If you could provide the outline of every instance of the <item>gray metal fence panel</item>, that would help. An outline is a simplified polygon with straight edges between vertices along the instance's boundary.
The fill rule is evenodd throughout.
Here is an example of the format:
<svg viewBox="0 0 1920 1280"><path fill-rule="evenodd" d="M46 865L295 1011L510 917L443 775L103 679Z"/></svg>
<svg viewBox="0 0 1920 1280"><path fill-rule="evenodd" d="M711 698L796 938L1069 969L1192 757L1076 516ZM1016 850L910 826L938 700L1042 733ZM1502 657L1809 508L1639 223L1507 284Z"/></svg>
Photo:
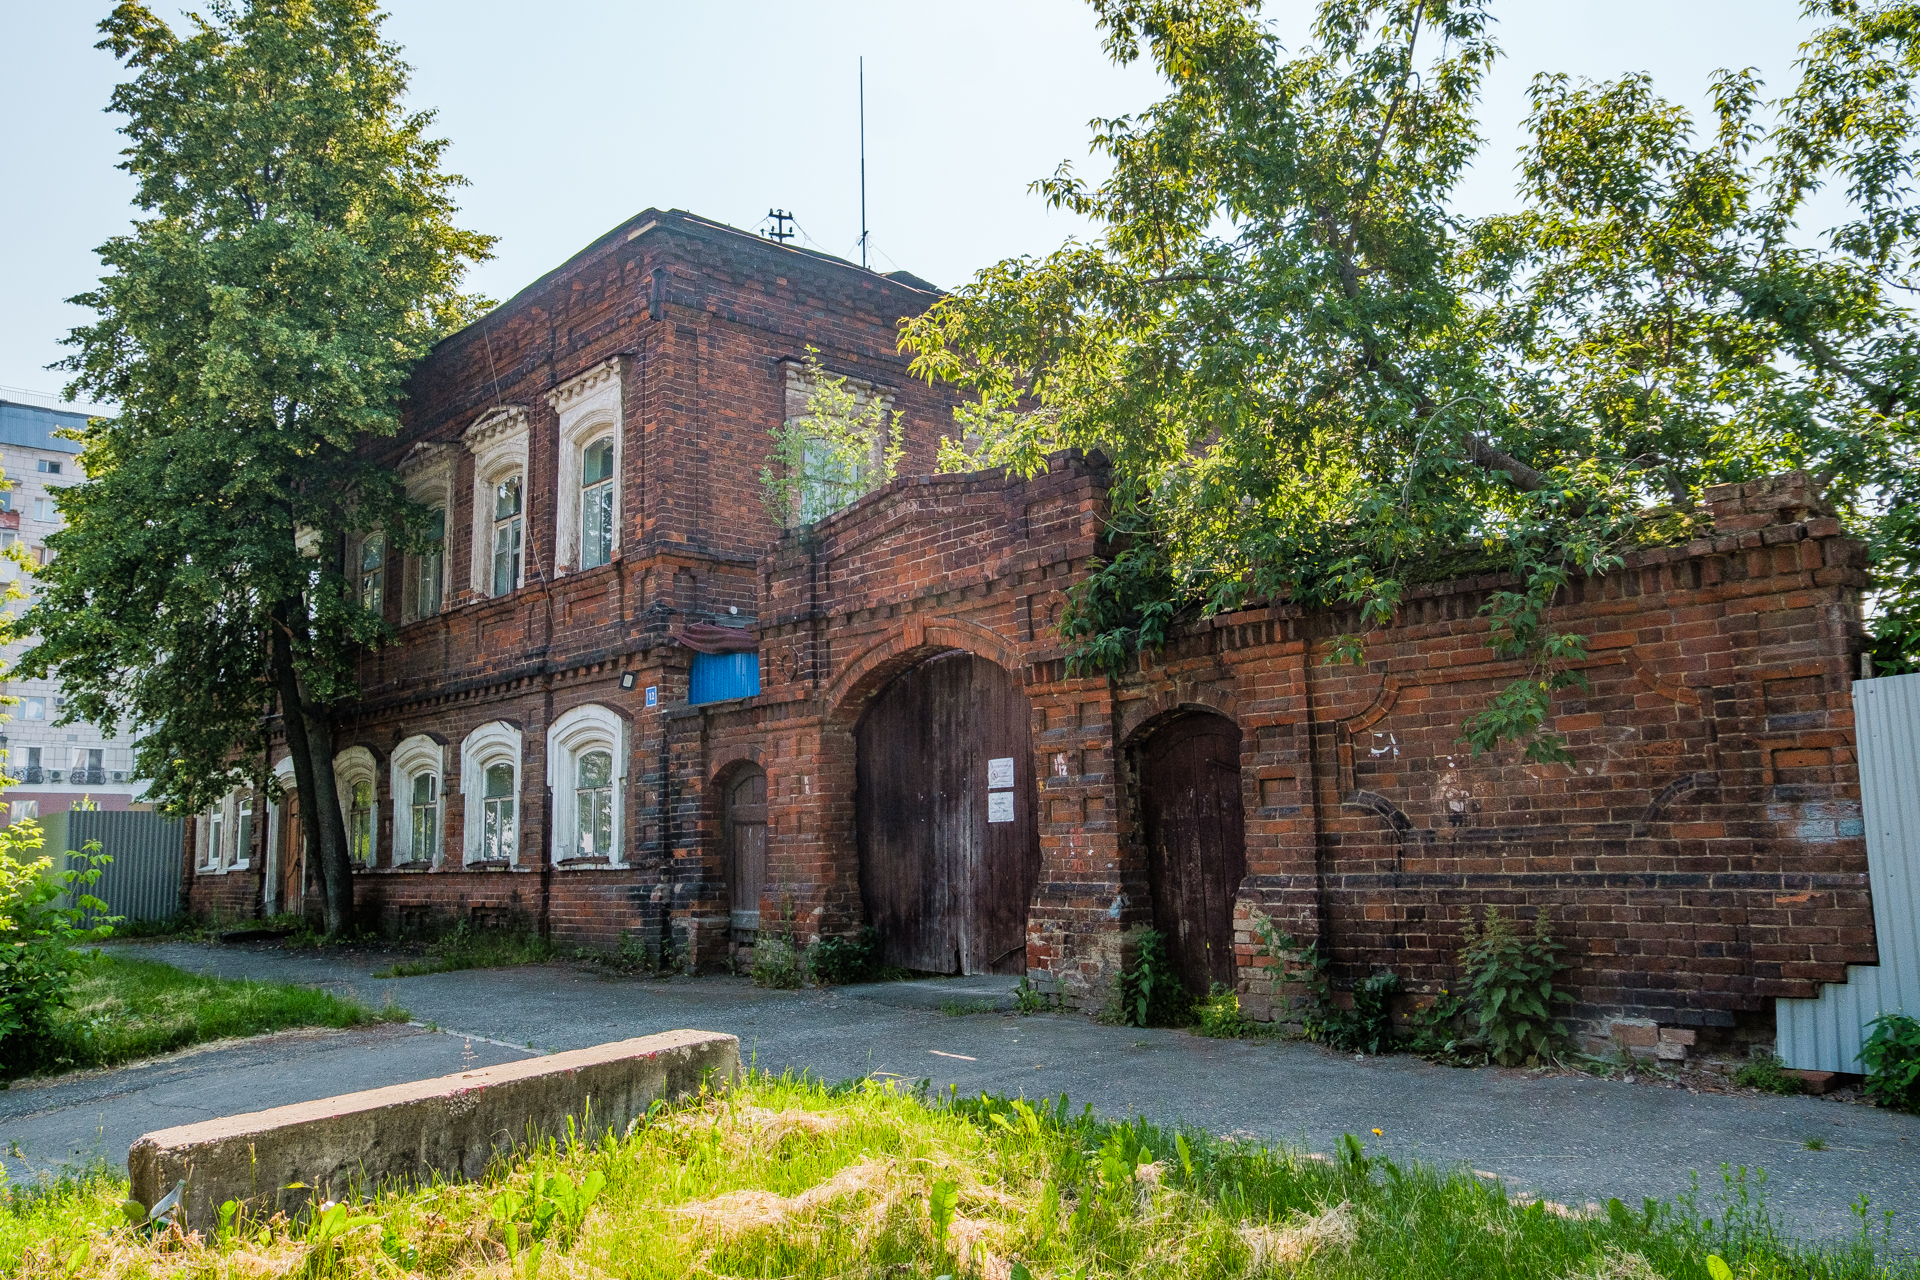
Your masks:
<svg viewBox="0 0 1920 1280"><path fill-rule="evenodd" d="M87 912L85 922L91 926L103 915L120 916L131 922L169 919L181 911L184 821L145 811L78 810L49 816L40 823L46 835L46 851L70 867L80 865L79 855L90 841L99 841L100 851L113 857L89 892L109 904L108 912Z"/></svg>
<svg viewBox="0 0 1920 1280"><path fill-rule="evenodd" d="M1873 915L1880 963L1874 966L1849 966L1846 983L1825 985L1816 999L1776 1001L1778 1054L1789 1067L1854 1073L1863 1069L1858 1057L1870 1021L1884 1013L1902 1012L1920 1016L1920 673L1858 681L1852 687Z"/></svg>

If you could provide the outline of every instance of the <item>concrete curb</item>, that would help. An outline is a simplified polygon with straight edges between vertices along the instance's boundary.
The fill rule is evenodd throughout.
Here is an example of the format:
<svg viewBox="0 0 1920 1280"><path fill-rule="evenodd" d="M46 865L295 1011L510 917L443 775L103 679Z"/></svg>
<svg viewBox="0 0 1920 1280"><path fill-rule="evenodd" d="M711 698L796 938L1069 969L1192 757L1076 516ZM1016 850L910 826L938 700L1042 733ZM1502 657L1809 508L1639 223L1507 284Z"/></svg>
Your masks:
<svg viewBox="0 0 1920 1280"><path fill-rule="evenodd" d="M149 1207L184 1179L183 1222L198 1229L218 1220L218 1205L240 1201L249 1215L299 1212L314 1201L365 1197L384 1186L417 1184L440 1178L478 1179L493 1159L525 1142L566 1137L569 1116L575 1119L581 1140L595 1141L607 1131L623 1131L656 1100L684 1097L709 1080L730 1081L740 1073L738 1038L727 1034L682 1030L148 1133L134 1143L127 1158L133 1197Z"/></svg>

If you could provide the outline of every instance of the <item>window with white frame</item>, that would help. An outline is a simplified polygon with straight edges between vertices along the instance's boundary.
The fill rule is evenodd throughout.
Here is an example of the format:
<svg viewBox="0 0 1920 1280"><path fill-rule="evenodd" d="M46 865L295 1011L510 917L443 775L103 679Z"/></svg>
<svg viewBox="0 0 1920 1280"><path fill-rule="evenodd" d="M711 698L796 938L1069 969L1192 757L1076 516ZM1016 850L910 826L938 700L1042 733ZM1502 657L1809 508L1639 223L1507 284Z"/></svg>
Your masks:
<svg viewBox="0 0 1920 1280"><path fill-rule="evenodd" d="M38 820L38 800L9 801L9 822L16 822L32 820Z"/></svg>
<svg viewBox="0 0 1920 1280"><path fill-rule="evenodd" d="M416 587L415 616L423 618L437 615L441 610L444 590L446 514L444 507L433 509L429 517L427 532L427 550L420 555L416 569Z"/></svg>
<svg viewBox="0 0 1920 1280"><path fill-rule="evenodd" d="M251 792L237 794L234 802L236 815L234 828L235 836L231 852L227 859L228 865L234 868L245 868L249 866L254 830L254 798Z"/></svg>
<svg viewBox="0 0 1920 1280"><path fill-rule="evenodd" d="M614 506L613 443L610 437L594 442L585 450L582 463L580 509L581 544L580 566L584 570L610 563L614 534Z"/></svg>
<svg viewBox="0 0 1920 1280"><path fill-rule="evenodd" d="M353 862L366 867L375 866L378 854L379 809L377 795L377 767L371 751L365 747L355 745L335 756L334 767L338 797L346 827L349 856Z"/></svg>
<svg viewBox="0 0 1920 1280"><path fill-rule="evenodd" d="M556 493L559 516L554 559L556 571L590 569L610 563L618 552L621 519L623 408L621 358L614 357L561 384L546 398L558 417L559 454Z"/></svg>
<svg viewBox="0 0 1920 1280"><path fill-rule="evenodd" d="M358 556L358 597L362 607L376 614L382 613L385 576L386 542L383 534L373 532L361 540Z"/></svg>
<svg viewBox="0 0 1920 1280"><path fill-rule="evenodd" d="M574 708L556 719L548 734L548 783L553 797L554 821L550 855L555 864L590 860L596 865L624 865L622 807L625 790L628 734L627 722L610 708L598 703Z"/></svg>
<svg viewBox="0 0 1920 1280"><path fill-rule="evenodd" d="M444 825L442 799L445 747L432 737L422 734L406 738L395 748L390 763L390 794L395 797L396 819L393 829L393 863L423 862L438 865L441 858L441 841Z"/></svg>
<svg viewBox="0 0 1920 1280"><path fill-rule="evenodd" d="M521 406L503 406L486 413L462 437L474 460L472 515L471 589L479 596L506 595L524 585L527 565L526 492L529 454L527 410Z"/></svg>
<svg viewBox="0 0 1920 1280"><path fill-rule="evenodd" d="M203 827L203 840L199 862L202 870L215 871L222 869L223 838L223 805L217 805L207 813Z"/></svg>
<svg viewBox="0 0 1920 1280"><path fill-rule="evenodd" d="M519 804L522 731L505 721L494 721L475 730L462 742L460 776L465 832L463 858L469 864L518 865Z"/></svg>
<svg viewBox="0 0 1920 1280"><path fill-rule="evenodd" d="M493 488L493 502L491 552L491 595L506 595L524 582L524 505L522 477L516 473L501 479Z"/></svg>

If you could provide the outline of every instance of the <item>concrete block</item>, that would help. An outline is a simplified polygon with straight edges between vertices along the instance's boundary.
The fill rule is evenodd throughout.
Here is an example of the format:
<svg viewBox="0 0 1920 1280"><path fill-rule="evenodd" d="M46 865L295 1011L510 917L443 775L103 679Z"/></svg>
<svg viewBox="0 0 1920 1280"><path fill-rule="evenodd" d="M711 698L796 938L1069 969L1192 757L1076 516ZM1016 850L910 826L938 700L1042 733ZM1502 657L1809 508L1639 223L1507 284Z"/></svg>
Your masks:
<svg viewBox="0 0 1920 1280"><path fill-rule="evenodd" d="M1661 1043L1670 1043L1687 1047L1694 1047L1697 1041L1697 1031L1690 1028L1680 1028L1664 1027L1659 1030L1659 1039Z"/></svg>
<svg viewBox="0 0 1920 1280"><path fill-rule="evenodd" d="M1805 1093L1813 1095L1824 1095L1837 1086L1839 1072L1801 1069L1788 1069L1784 1074L1796 1076L1801 1080Z"/></svg>
<svg viewBox="0 0 1920 1280"><path fill-rule="evenodd" d="M1684 1061L1688 1054L1688 1047L1684 1044L1662 1039L1656 1046L1656 1059L1663 1061Z"/></svg>
<svg viewBox="0 0 1920 1280"><path fill-rule="evenodd" d="M189 1184L183 1203L185 1225L200 1229L216 1221L219 1204L240 1200L250 1215L300 1211L316 1200L365 1196L381 1186L415 1184L437 1177L477 1179L493 1158L531 1139L566 1138L568 1117L577 1120L583 1140L595 1141L608 1130L622 1132L657 1099L674 1100L697 1090L705 1079L727 1082L739 1073L738 1039L731 1035L685 1029L436 1078L146 1133L127 1155L132 1197L149 1207L182 1179Z"/></svg>

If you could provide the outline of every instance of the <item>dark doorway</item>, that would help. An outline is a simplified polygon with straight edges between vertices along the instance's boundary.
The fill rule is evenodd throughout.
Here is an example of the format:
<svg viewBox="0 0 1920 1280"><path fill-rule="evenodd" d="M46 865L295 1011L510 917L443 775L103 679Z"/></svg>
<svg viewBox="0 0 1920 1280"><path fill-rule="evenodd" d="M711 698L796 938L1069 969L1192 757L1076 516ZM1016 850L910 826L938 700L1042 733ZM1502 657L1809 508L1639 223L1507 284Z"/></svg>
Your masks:
<svg viewBox="0 0 1920 1280"><path fill-rule="evenodd" d="M947 973L1024 973L1027 917L1040 866L1029 700L1000 666L958 650L927 661L894 680L867 710L856 729L856 817L861 890L868 920L880 930L886 963L921 971Z"/></svg>
<svg viewBox="0 0 1920 1280"><path fill-rule="evenodd" d="M1232 942L1232 909L1246 866L1240 770L1241 733L1233 721L1209 712L1182 716L1149 737L1139 752L1143 815L1155 928L1165 935L1169 957L1184 987L1196 995L1206 994L1215 981L1231 986L1236 979Z"/></svg>
<svg viewBox="0 0 1920 1280"><path fill-rule="evenodd" d="M732 923L735 928L758 929L760 922L760 904L766 876L767 828L767 778L759 766L747 765L731 776L725 785L723 819L725 874L731 899Z"/></svg>

